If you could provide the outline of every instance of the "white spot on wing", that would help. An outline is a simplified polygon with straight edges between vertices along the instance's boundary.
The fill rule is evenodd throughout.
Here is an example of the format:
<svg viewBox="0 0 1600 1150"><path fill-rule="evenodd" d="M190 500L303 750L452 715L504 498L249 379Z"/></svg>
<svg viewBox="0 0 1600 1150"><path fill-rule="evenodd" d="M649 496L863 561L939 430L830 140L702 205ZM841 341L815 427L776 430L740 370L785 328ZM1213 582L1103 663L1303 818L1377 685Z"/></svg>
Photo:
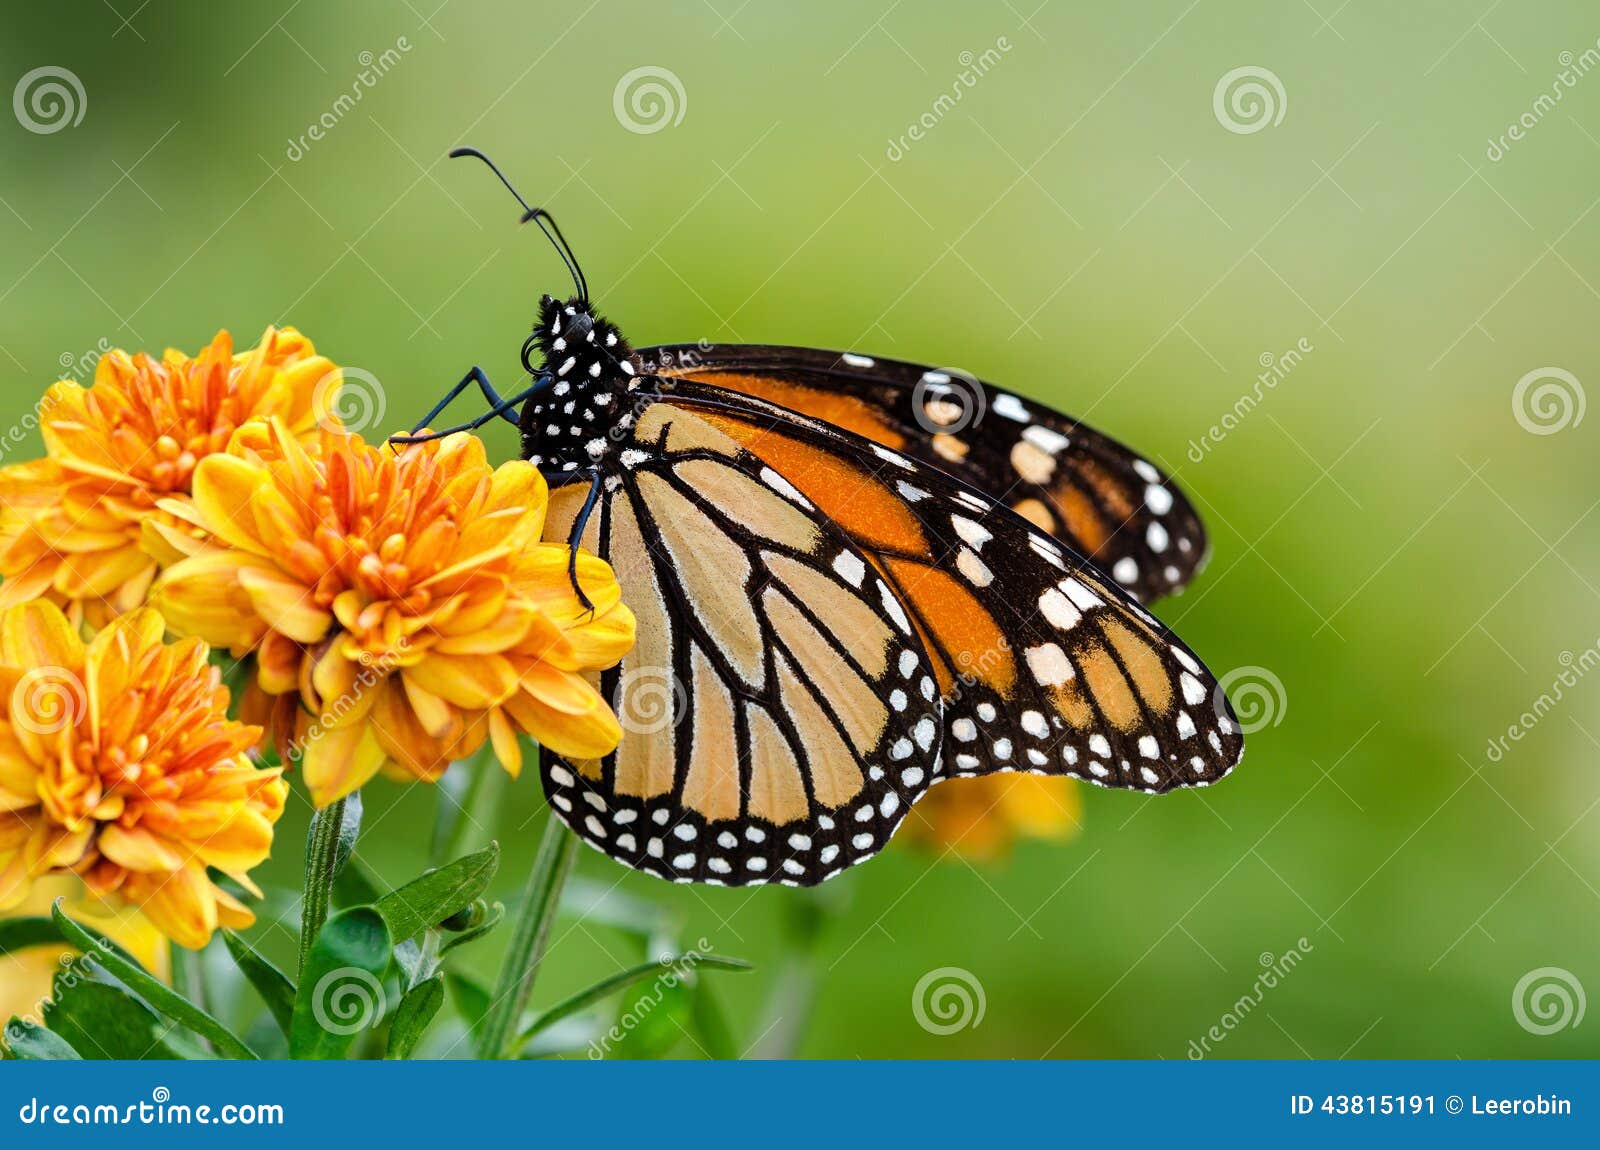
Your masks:
<svg viewBox="0 0 1600 1150"><path fill-rule="evenodd" d="M991 409L999 416L1017 422L1028 423L1031 419L1031 415L1023 404L1014 396L1008 393L1000 393L991 404Z"/></svg>
<svg viewBox="0 0 1600 1150"><path fill-rule="evenodd" d="M1037 425L1031 425L1022 431L1022 438L1051 455L1055 455L1070 446L1070 440L1064 435L1052 429Z"/></svg>
<svg viewBox="0 0 1600 1150"><path fill-rule="evenodd" d="M1038 682L1047 687L1061 685L1073 679L1074 671L1070 662L1063 649L1056 643L1047 643L1027 649L1025 657L1030 670Z"/></svg>

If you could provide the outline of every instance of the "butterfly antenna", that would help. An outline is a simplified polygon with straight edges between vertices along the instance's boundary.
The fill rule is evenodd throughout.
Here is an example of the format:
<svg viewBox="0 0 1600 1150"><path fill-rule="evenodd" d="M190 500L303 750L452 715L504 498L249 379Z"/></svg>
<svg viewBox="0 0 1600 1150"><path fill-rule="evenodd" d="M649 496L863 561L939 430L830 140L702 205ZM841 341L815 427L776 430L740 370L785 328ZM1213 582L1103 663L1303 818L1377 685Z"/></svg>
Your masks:
<svg viewBox="0 0 1600 1150"><path fill-rule="evenodd" d="M590 302L586 278L570 245L551 214L545 209L531 207L493 161L478 149L470 147L458 147L449 153L450 158L469 156L477 158L487 165L517 200L524 210L522 222L535 222L561 257L572 278L580 299L586 305Z"/></svg>

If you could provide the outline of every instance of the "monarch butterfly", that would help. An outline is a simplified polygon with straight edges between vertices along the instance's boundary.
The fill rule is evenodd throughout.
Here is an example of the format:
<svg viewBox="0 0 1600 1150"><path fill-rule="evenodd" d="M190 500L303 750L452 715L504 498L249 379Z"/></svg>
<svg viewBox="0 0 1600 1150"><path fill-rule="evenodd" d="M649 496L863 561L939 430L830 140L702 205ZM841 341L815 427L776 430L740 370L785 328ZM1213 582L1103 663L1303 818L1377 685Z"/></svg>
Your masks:
<svg viewBox="0 0 1600 1150"><path fill-rule="evenodd" d="M531 207L481 151L458 149L491 167L566 262L576 293L563 302L546 295L521 355L531 384L504 400L476 365L403 442L441 436L503 418L520 427L523 454L544 472L552 490L546 533L607 558L637 619L638 645L600 684L623 718L624 738L604 760L570 762L543 752L541 778L554 811L586 842L626 865L681 883L814 885L879 852L919 796L941 779L1020 769L1153 793L1216 782L1240 761L1244 738L1223 692L1192 652L1139 602L1183 587L1204 561L1206 541L1194 508L1155 467L1114 441L1062 415L968 378L919 365L781 346L669 346L636 350L593 306L580 264L549 212ZM420 435L446 405L476 383L490 410L464 427ZM963 403L992 417L963 422Z"/></svg>

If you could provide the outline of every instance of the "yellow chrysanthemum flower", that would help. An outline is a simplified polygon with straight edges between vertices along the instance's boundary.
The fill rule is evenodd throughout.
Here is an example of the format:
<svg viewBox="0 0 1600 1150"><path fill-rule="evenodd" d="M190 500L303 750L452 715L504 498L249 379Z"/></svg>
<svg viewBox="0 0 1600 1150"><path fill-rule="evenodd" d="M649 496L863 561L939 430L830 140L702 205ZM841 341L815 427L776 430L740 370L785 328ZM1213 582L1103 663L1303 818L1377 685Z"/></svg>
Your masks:
<svg viewBox="0 0 1600 1150"><path fill-rule="evenodd" d="M66 380L51 385L38 409L47 458L0 469L0 608L44 598L63 607L74 620L98 624L141 605L161 562L175 558L152 528L161 519L155 507L162 498L187 497L196 465L206 456L224 450L236 429L253 420L274 417L302 436L335 417L331 414L341 380L337 369L294 329L268 329L256 347L234 355L230 334L223 330L197 358L169 349L161 360L113 349L100 359L91 388Z"/></svg>
<svg viewBox="0 0 1600 1150"><path fill-rule="evenodd" d="M1072 779L1022 773L1005 773L986 776L946 780L928 791L913 808L899 834L909 845L931 851L950 851L975 861L991 861L1005 856L1020 837L1064 841L1074 836L1081 825L1081 798Z"/></svg>
<svg viewBox="0 0 1600 1150"><path fill-rule="evenodd" d="M86 897L83 883L75 878L51 877L37 881L28 897L13 913L30 916L48 916L56 899L65 897L67 913L76 921L117 943L155 976L166 982L170 972L169 944L144 915L130 907L109 905ZM42 1025L42 1007L51 996L54 976L77 960L78 951L60 944L29 947L0 956L0 1024L12 1017Z"/></svg>
<svg viewBox="0 0 1600 1150"><path fill-rule="evenodd" d="M267 431L239 437L232 452L203 460L196 470L192 507L163 504L214 541L163 574L154 595L176 629L257 657L256 697L248 713L263 716L287 761L298 760L314 800L321 807L356 790L383 768L404 777L436 780L450 762L471 755L488 737L507 771L520 771L519 729L563 755L589 759L610 752L622 736L616 716L586 676L615 664L632 646L635 626L608 564L584 552L578 557L577 574L594 610L582 608L567 578L568 547L541 542L548 490L536 467L522 460L490 468L481 441L464 434L396 450L350 435L326 432L313 453L275 420Z"/></svg>
<svg viewBox="0 0 1600 1150"><path fill-rule="evenodd" d="M95 896L138 906L165 935L188 948L204 946L218 925L247 927L254 915L210 878L211 867L249 888L247 872L267 857L288 790L278 770L259 770L247 754L262 732L226 717L230 697L204 643L192 638L170 646L163 644L164 622L156 612L144 607L117 618L86 645L54 604L36 602L0 612L0 911L25 900L35 879L51 872L76 872Z"/></svg>

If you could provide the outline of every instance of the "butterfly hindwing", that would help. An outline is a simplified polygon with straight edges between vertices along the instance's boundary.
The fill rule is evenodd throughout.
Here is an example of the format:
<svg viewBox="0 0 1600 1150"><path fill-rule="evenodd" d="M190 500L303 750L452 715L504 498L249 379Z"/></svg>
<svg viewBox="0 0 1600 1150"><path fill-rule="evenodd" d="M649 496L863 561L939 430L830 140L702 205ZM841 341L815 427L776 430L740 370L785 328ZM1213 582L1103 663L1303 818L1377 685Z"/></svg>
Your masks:
<svg viewBox="0 0 1600 1150"><path fill-rule="evenodd" d="M943 733L942 705L929 657L894 594L860 549L782 477L696 415L666 403L646 403L608 459L601 496L583 542L610 562L637 621L638 645L600 684L625 729L619 749L602 760L570 763L546 752L540 759L546 792L560 817L590 844L623 863L669 879L739 885L770 881L810 885L878 852L937 772ZM585 492L575 486L553 492L546 538L565 539Z"/></svg>
<svg viewBox="0 0 1600 1150"><path fill-rule="evenodd" d="M1199 517L1178 486L1152 464L1118 442L1065 415L953 370L823 350L763 345L674 345L641 350L646 367L665 377L688 378L758 397L855 433L950 474L1014 510L1108 572L1126 592L1145 602L1182 590L1204 563L1208 544Z"/></svg>
<svg viewBox="0 0 1600 1150"><path fill-rule="evenodd" d="M1223 692L1189 649L1095 566L1005 507L932 467L841 429L743 394L682 380L671 383L671 403L694 409L795 486L857 543L912 617L935 668L945 708L944 770L950 774L982 774L1008 769L1070 775L1104 785L1156 792L1213 782L1231 770L1243 753L1243 737Z"/></svg>

